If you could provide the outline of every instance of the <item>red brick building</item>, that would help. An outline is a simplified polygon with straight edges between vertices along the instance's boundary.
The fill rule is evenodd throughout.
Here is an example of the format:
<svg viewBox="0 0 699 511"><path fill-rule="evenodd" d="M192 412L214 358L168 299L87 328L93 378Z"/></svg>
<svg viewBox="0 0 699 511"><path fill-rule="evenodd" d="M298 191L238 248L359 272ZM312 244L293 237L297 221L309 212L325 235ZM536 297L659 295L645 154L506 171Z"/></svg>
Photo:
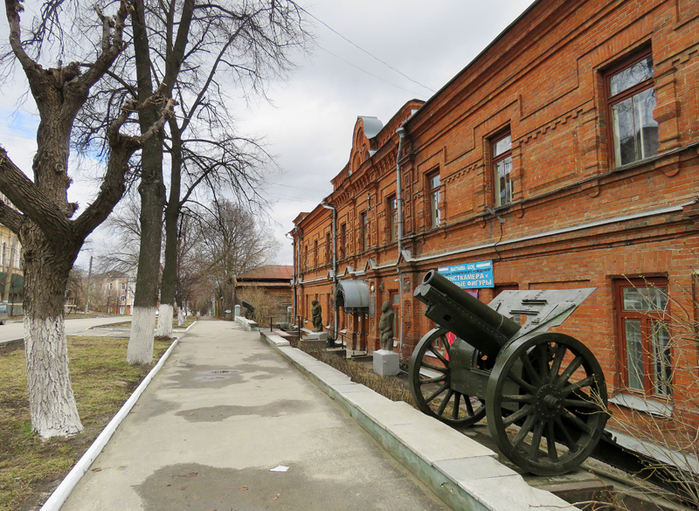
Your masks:
<svg viewBox="0 0 699 511"><path fill-rule="evenodd" d="M243 293L247 290L259 290L265 292L275 299L279 308L283 309L291 305L292 299L292 294L290 284L293 277L293 266L289 265L266 265L243 273L236 276L236 294Z"/></svg>
<svg viewBox="0 0 699 511"><path fill-rule="evenodd" d="M374 118L360 117L355 124L350 160L333 180L333 192L311 212L302 214L295 220L295 300L297 313L309 319L312 299L321 301L325 323L357 351L378 349L380 305L388 299L396 310L395 343L405 363L419 339L433 326L412 294L427 270L468 263L492 262L492 284L474 290L486 304L503 289L597 288L595 292L561 328L591 347L603 367L612 399L634 407L636 398L651 397L662 414L669 408L670 384L685 385L696 379L697 351L680 343L694 338L695 306L699 249L697 230L699 215L699 3L688 0L586 1L538 0L466 67L427 102L410 101L384 126Z"/></svg>

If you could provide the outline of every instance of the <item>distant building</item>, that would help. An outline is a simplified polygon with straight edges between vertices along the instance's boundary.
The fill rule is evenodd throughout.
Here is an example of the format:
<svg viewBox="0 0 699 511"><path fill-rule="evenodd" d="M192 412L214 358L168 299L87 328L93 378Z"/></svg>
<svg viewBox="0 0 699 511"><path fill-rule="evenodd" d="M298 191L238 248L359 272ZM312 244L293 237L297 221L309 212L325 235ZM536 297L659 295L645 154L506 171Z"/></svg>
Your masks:
<svg viewBox="0 0 699 511"><path fill-rule="evenodd" d="M289 265L265 265L236 276L236 296L247 290L259 290L265 292L275 299L280 309L284 309L292 304L292 298L291 281L293 277L293 266Z"/></svg>
<svg viewBox="0 0 699 511"><path fill-rule="evenodd" d="M136 281L135 278L124 273L118 272L107 272L103 274L92 275L90 282L90 310L110 314L127 315L131 315L133 310L133 304Z"/></svg>
<svg viewBox="0 0 699 511"><path fill-rule="evenodd" d="M21 304L23 300L23 284L24 280L22 266L22 248L18 238L15 233L5 226L0 224L0 300L15 303ZM9 289L5 290L8 272L11 276ZM0 200L11 206L13 205L0 193ZM15 314L21 313L21 306L18 311L14 311Z"/></svg>

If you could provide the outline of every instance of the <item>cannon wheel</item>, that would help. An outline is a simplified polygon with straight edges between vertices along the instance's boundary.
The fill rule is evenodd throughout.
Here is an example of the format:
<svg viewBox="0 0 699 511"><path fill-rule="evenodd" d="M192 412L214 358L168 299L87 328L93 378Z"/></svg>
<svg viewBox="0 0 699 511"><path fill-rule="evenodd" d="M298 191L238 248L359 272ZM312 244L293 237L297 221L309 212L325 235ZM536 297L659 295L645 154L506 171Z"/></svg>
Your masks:
<svg viewBox="0 0 699 511"><path fill-rule="evenodd" d="M606 412L607 398L606 386L601 368L591 351L579 341L567 335L555 333L546 333L516 340L504 347L497 359L488 382L486 396L488 424L492 436L505 456L522 468L532 473L546 476L566 473L578 467L592 452L601 436L608 416Z"/></svg>
<svg viewBox="0 0 699 511"><path fill-rule="evenodd" d="M435 328L426 334L417 345L411 358L409 370L409 378L411 392L419 409L424 413L453 426L469 426L481 420L485 414L485 404L480 400L453 390L450 386L450 375L451 371L448 353L450 348L447 338L447 329Z"/></svg>

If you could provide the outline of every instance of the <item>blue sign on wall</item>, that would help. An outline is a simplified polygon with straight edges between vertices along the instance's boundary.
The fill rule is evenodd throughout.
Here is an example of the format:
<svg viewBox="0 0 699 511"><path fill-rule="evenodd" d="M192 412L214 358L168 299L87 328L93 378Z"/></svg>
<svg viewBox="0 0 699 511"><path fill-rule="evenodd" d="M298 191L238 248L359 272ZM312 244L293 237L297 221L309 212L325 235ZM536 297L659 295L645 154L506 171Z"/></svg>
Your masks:
<svg viewBox="0 0 699 511"><path fill-rule="evenodd" d="M463 289L493 288L494 286L492 261L484 261L482 262L470 263L438 268L439 273L458 286Z"/></svg>

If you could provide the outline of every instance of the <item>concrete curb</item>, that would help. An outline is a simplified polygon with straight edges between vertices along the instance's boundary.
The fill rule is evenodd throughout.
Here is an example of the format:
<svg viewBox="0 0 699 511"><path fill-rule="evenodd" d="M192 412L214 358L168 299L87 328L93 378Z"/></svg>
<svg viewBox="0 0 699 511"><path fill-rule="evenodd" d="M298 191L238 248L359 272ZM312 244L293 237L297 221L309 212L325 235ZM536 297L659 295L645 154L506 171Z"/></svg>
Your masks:
<svg viewBox="0 0 699 511"><path fill-rule="evenodd" d="M126 402L68 474L59 485L39 511L58 511L65 502L74 488L96 458L104 448L121 422L128 414L145 390L150 382L160 370L171 353L179 342L179 338L175 338L172 344Z"/></svg>
<svg viewBox="0 0 699 511"><path fill-rule="evenodd" d="M519 474L498 462L494 452L436 419L423 414L406 403L391 401L363 385L351 382L349 377L300 350L289 346L288 342L276 334L260 331L261 337L323 391L341 406L382 446L453 509L481 511L521 511L535 509L542 511L571 511L579 509L548 492L530 487Z"/></svg>
<svg viewBox="0 0 699 511"><path fill-rule="evenodd" d="M243 326L246 331L259 331L259 326L257 322L248 319L242 316L236 316L234 320L237 323Z"/></svg>

